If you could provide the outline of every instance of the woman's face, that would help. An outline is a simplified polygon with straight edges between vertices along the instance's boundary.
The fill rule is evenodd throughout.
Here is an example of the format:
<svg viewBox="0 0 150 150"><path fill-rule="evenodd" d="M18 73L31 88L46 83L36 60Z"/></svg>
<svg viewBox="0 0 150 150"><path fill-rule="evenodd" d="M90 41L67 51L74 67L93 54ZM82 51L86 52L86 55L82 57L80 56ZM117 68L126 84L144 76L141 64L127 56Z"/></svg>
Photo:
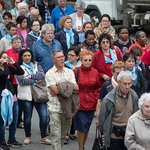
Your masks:
<svg viewBox="0 0 150 150"><path fill-rule="evenodd" d="M22 60L27 64L28 64L32 61L31 60L32 57L30 52L26 51L27 52L24 52L22 56Z"/></svg>
<svg viewBox="0 0 150 150"><path fill-rule="evenodd" d="M135 61L133 57L132 59L131 55L124 63L125 65L125 69L128 70L132 70L135 64Z"/></svg>
<svg viewBox="0 0 150 150"><path fill-rule="evenodd" d="M77 62L77 61L79 57L80 56L76 56L75 52L72 50L73 51L69 51L67 55L68 57L68 61L71 63Z"/></svg>
<svg viewBox="0 0 150 150"><path fill-rule="evenodd" d="M89 31L87 30L92 30L92 25L89 23L85 25L84 32Z"/></svg>
<svg viewBox="0 0 150 150"><path fill-rule="evenodd" d="M72 20L71 19L67 19L64 24L64 28L69 30L72 26Z"/></svg>
<svg viewBox="0 0 150 150"><path fill-rule="evenodd" d="M92 35L89 34L86 39L85 39L87 44L90 46L92 46L94 44L95 40L95 36L93 35Z"/></svg>
<svg viewBox="0 0 150 150"><path fill-rule="evenodd" d="M150 102L148 101L144 101L143 105L141 109L142 109L143 116L146 118L150 118Z"/></svg>
<svg viewBox="0 0 150 150"><path fill-rule="evenodd" d="M89 68L91 66L92 62L92 60L93 60L91 55L85 55L81 61L83 66L87 68Z"/></svg>
<svg viewBox="0 0 150 150"><path fill-rule="evenodd" d="M135 55L136 59L136 63L137 63L141 60L142 56L143 55Z"/></svg>
<svg viewBox="0 0 150 150"><path fill-rule="evenodd" d="M27 12L25 5L23 8L22 6L19 10L19 15L24 16L26 14L26 10Z"/></svg>
<svg viewBox="0 0 150 150"><path fill-rule="evenodd" d="M20 39L16 39L12 41L12 47L16 50L20 50L22 46L21 40Z"/></svg>
<svg viewBox="0 0 150 150"><path fill-rule="evenodd" d="M20 25L21 28L26 29L27 27L27 19L24 19Z"/></svg>
<svg viewBox="0 0 150 150"><path fill-rule="evenodd" d="M103 29L104 28L110 26L110 21L107 17L103 17L101 21Z"/></svg>
<svg viewBox="0 0 150 150"><path fill-rule="evenodd" d="M15 0L14 6L16 7L14 8L18 8L18 4L20 3L20 0Z"/></svg>
<svg viewBox="0 0 150 150"><path fill-rule="evenodd" d="M77 14L81 16L83 15L85 9L81 7L79 8L77 8Z"/></svg>
<svg viewBox="0 0 150 150"><path fill-rule="evenodd" d="M40 25L38 21L34 21L31 28L33 31L34 32L38 32L40 29Z"/></svg>
<svg viewBox="0 0 150 150"><path fill-rule="evenodd" d="M121 29L121 30L119 34L119 38L123 41L127 41L129 37L129 33L127 29Z"/></svg>
<svg viewBox="0 0 150 150"><path fill-rule="evenodd" d="M9 60L8 57L7 53L3 53L0 59L2 59L6 62L8 63Z"/></svg>
<svg viewBox="0 0 150 150"><path fill-rule="evenodd" d="M104 40L103 38L100 44L100 45L103 51L104 50L108 50L110 47L110 41L108 39L104 38Z"/></svg>

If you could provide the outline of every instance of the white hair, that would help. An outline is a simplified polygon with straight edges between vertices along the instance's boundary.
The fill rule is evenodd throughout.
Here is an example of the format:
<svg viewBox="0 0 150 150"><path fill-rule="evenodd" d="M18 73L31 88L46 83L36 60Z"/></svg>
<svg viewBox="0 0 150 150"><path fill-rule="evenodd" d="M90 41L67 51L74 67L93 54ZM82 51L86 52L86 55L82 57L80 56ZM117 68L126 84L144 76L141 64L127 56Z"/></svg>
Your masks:
<svg viewBox="0 0 150 150"><path fill-rule="evenodd" d="M85 2L81 0L77 0L75 4L75 8L74 6L75 10L77 10L77 8L84 8L85 10Z"/></svg>
<svg viewBox="0 0 150 150"><path fill-rule="evenodd" d="M18 5L18 9L22 8L23 7L27 8L26 9L27 12L28 10L28 4L27 3L23 1L24 2L20 2Z"/></svg>
<svg viewBox="0 0 150 150"><path fill-rule="evenodd" d="M132 80L132 76L130 72L128 71L121 71L117 77L117 81L121 81L122 79L126 79L127 78Z"/></svg>
<svg viewBox="0 0 150 150"><path fill-rule="evenodd" d="M55 31L55 28L53 24L45 24L42 26L41 33L41 34L45 34L46 31L50 30L51 31Z"/></svg>
<svg viewBox="0 0 150 150"><path fill-rule="evenodd" d="M138 103L139 108L140 110L143 105L145 101L150 102L150 93L146 93L142 94L138 102Z"/></svg>

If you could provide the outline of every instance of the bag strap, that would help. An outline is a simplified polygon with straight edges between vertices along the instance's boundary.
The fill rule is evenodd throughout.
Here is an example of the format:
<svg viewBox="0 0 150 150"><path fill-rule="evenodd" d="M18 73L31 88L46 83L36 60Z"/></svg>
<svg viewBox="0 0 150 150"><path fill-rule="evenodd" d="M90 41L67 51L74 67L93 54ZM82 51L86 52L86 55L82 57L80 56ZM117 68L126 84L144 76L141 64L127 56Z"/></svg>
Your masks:
<svg viewBox="0 0 150 150"><path fill-rule="evenodd" d="M143 69L144 73L143 71L144 75L145 81L147 79L146 68L145 69L145 64L142 62Z"/></svg>
<svg viewBox="0 0 150 150"><path fill-rule="evenodd" d="M80 69L81 68L77 67L77 70L76 79L77 84L79 80Z"/></svg>
<svg viewBox="0 0 150 150"><path fill-rule="evenodd" d="M59 7L60 10L63 15L66 16L63 10Z"/></svg>

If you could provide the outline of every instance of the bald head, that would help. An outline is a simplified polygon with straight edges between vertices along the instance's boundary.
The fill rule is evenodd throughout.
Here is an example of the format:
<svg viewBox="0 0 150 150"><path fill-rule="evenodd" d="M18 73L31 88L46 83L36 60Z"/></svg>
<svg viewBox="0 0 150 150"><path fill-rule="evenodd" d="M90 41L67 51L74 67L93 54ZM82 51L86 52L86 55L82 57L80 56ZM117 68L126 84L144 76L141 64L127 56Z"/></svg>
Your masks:
<svg viewBox="0 0 150 150"><path fill-rule="evenodd" d="M37 9L32 9L30 14L32 19L35 20L37 20L39 15L39 10Z"/></svg>

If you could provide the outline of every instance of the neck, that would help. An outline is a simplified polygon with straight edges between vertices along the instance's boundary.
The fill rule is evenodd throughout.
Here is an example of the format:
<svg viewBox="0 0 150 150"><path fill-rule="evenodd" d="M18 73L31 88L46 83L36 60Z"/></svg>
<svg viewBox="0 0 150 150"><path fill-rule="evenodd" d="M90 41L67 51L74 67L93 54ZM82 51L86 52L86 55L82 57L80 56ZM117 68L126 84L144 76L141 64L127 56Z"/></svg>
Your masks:
<svg viewBox="0 0 150 150"><path fill-rule="evenodd" d="M77 17L82 18L83 14L81 13L77 13Z"/></svg>
<svg viewBox="0 0 150 150"><path fill-rule="evenodd" d="M48 41L43 38L43 42L48 45L51 45L52 41Z"/></svg>
<svg viewBox="0 0 150 150"><path fill-rule="evenodd" d="M107 55L108 54L110 54L109 49L106 50L102 49L103 53Z"/></svg>
<svg viewBox="0 0 150 150"><path fill-rule="evenodd" d="M36 34L38 36L39 31L33 31L35 35Z"/></svg>
<svg viewBox="0 0 150 150"><path fill-rule="evenodd" d="M66 6L62 7L60 6L61 9L65 10L66 8Z"/></svg>
<svg viewBox="0 0 150 150"><path fill-rule="evenodd" d="M63 71L63 67L56 67L58 71L58 72L62 73Z"/></svg>
<svg viewBox="0 0 150 150"><path fill-rule="evenodd" d="M71 63L73 64L71 65L76 66L77 62L78 61L75 61Z"/></svg>

